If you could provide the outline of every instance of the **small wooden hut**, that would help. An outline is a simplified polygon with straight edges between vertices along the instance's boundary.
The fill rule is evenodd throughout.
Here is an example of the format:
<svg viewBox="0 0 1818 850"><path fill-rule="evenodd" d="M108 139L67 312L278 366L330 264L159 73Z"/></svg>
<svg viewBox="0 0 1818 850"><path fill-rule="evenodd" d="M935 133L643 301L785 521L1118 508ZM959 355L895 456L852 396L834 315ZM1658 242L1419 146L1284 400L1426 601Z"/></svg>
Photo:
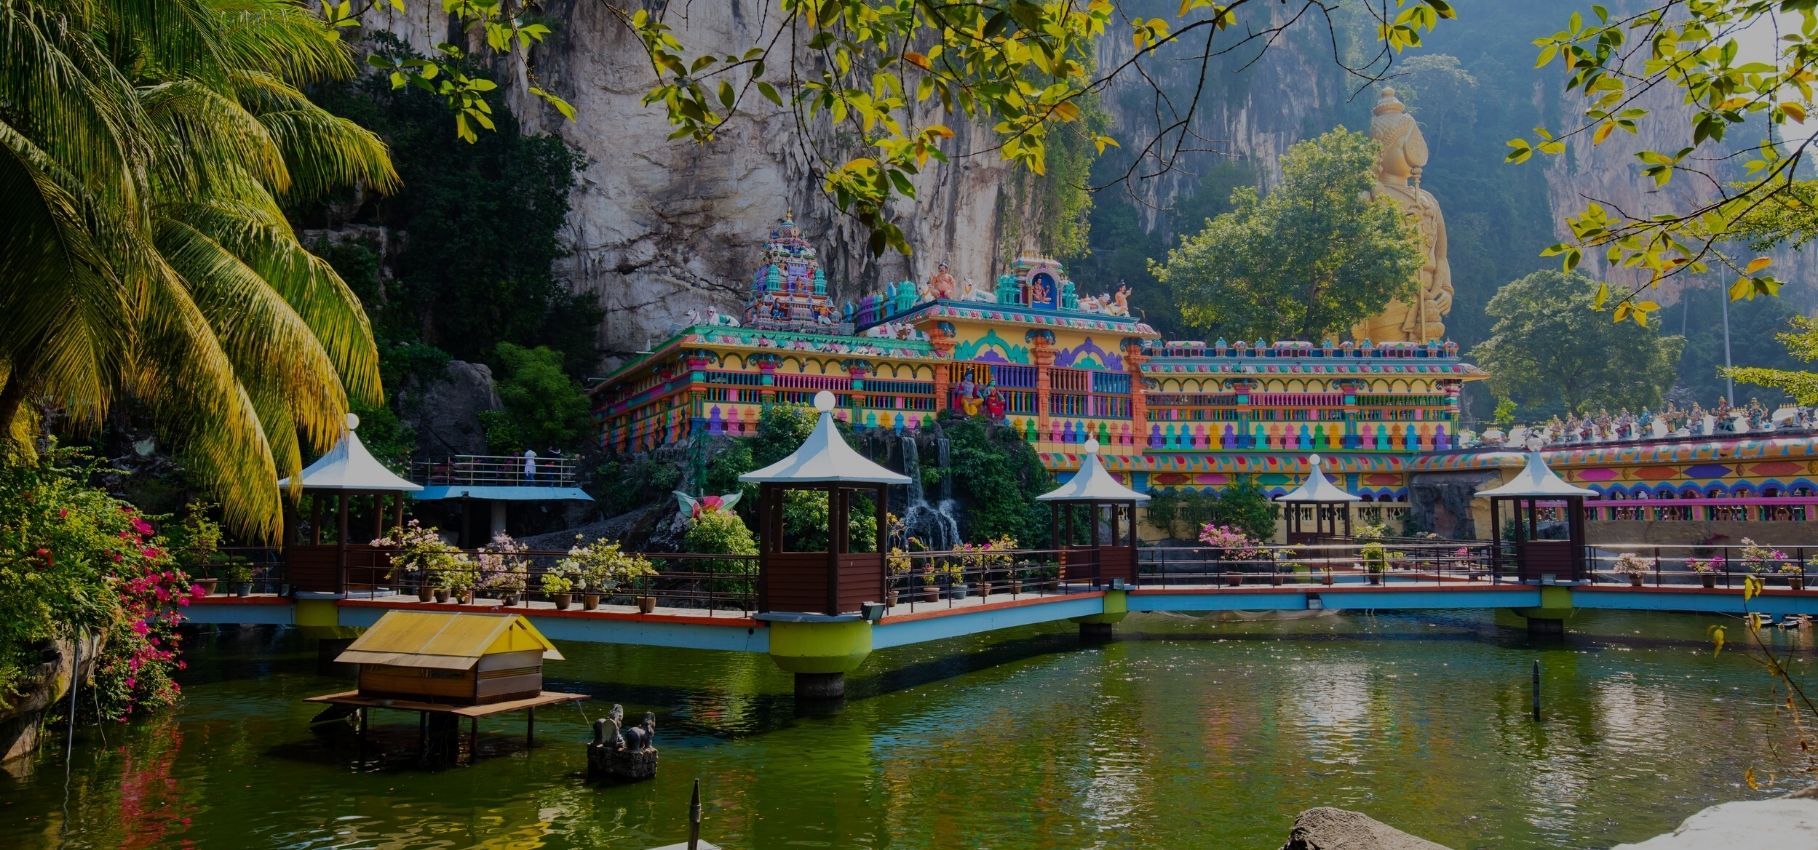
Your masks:
<svg viewBox="0 0 1818 850"><path fill-rule="evenodd" d="M464 705L483 705L535 697L542 693L544 660L563 660L559 652L525 617L513 614L497 614L389 611L335 660L359 665L357 696Z"/></svg>

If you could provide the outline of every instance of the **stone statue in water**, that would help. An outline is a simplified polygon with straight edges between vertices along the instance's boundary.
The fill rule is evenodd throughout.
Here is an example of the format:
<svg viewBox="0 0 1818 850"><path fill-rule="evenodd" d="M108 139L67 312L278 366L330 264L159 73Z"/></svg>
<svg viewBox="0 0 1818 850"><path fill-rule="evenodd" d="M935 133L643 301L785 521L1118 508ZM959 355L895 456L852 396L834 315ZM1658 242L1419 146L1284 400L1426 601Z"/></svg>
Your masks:
<svg viewBox="0 0 1818 850"><path fill-rule="evenodd" d="M1412 303L1400 298L1391 301L1382 313L1361 321L1352 330L1357 340L1388 341L1426 341L1444 338L1444 317L1450 311L1453 295L1444 219L1437 199L1418 185L1429 156L1428 147L1415 119L1408 114L1392 88L1384 88L1374 109L1369 132L1381 147L1376 166L1376 184L1371 194L1392 199L1419 231L1423 259Z"/></svg>

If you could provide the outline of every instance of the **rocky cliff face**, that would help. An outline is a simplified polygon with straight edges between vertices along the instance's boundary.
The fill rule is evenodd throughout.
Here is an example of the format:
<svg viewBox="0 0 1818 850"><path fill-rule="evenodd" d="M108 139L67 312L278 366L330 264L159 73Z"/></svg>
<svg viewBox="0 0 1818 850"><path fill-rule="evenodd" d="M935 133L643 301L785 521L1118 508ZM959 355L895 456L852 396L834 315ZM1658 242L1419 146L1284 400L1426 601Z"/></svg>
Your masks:
<svg viewBox="0 0 1818 850"><path fill-rule="evenodd" d="M746 110L709 145L665 140L671 129L661 109L642 105L641 98L654 78L637 39L600 3L555 0L544 7L561 25L535 56L539 81L574 103L579 118L571 123L523 95L523 67L503 68L502 86L526 130L558 133L586 156L567 225L571 253L557 271L575 291L593 292L607 310L598 343L609 360L641 349L692 309L738 309L762 238L773 221L790 210L818 247L832 290L842 299L875 290L881 281L928 277L944 259L959 277L985 282L996 272L1001 257L1023 246L1004 244L1008 234L1033 232L1034 221L1015 205L1011 182L1021 177L995 154L964 157L920 177L916 202L897 211L916 255L872 257L865 246L868 233L834 212L832 203L821 196L818 163L795 135L790 114L753 95L740 107ZM741 52L776 30L773 0L732 0L670 8L669 17L683 43L696 51ZM377 9L368 13L366 24L395 33L421 52L445 37L449 25L438 4L412 2L406 14ZM976 127L955 126L954 151L982 146L984 134ZM826 150L840 154L840 139L830 139Z"/></svg>
<svg viewBox="0 0 1818 850"><path fill-rule="evenodd" d="M603 3L551 0L544 10L561 25L535 56L540 83L569 99L580 113L571 123L525 95L522 66L500 68L507 101L529 130L557 133L588 157L574 194L566 231L571 253L559 263L558 274L574 290L596 293L606 312L597 341L608 364L647 346L691 309L738 308L762 236L774 219L790 209L819 248L832 288L841 299L874 290L885 280L925 279L942 260L960 277L986 282L1017 251L1040 250L1024 235L1038 231L1037 213L1016 186L1031 179L990 153L961 157L920 177L917 198L897 211L916 255L871 257L863 230L837 214L819 191L819 164L797 137L789 114L755 97L711 145L665 140L670 130L663 112L639 102L652 77L637 41ZM1287 147L1347 119L1355 127L1368 121L1368 102L1333 61L1333 52L1360 49L1331 41L1321 21L1302 21L1255 62L1260 42L1214 61L1202 87L1192 44L1146 62L1145 69L1182 107L1196 89L1203 93L1174 168L1151 176L1143 168L1124 186L1146 229L1172 228L1167 209L1193 190L1209 165L1232 160L1251 162L1266 185ZM1653 211L1709 194L1688 179L1659 194L1638 177L1632 153L1641 146L1669 147L1676 104L1662 102L1663 117L1638 138L1619 133L1603 146L1580 145L1546 168L1544 179L1555 220L1593 195L1630 209ZM692 49L739 52L775 31L774 0L727 0L669 7L669 20ZM1126 74L1100 95L1126 156L1152 136L1159 123L1155 91L1136 74ZM448 19L434 2L411 2L405 14L378 7L367 14L367 26L393 32L422 52L448 35ZM1787 280L1818 270L1818 259L1784 251L1777 268ZM976 127L958 126L949 150L963 152L987 146L989 134ZM1130 57L1128 38L1106 38L1099 65L1111 69ZM1557 88L1548 82L1531 89L1542 114L1562 114ZM1120 6L1128 14L1173 14L1161 0L1140 0ZM829 156L851 156L840 138L820 139Z"/></svg>

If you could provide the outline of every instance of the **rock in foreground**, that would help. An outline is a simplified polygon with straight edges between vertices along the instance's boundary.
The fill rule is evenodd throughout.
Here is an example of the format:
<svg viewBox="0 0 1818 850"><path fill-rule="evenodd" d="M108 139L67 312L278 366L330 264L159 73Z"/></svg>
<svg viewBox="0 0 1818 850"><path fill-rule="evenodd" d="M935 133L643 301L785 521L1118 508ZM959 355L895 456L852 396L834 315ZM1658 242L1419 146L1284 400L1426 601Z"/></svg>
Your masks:
<svg viewBox="0 0 1818 850"><path fill-rule="evenodd" d="M1320 807L1304 811L1297 817L1288 841L1281 850L1449 850L1443 846L1408 834L1374 820L1360 813L1331 807Z"/></svg>
<svg viewBox="0 0 1818 850"><path fill-rule="evenodd" d="M1740 846L1774 848L1818 848L1818 795L1809 790L1787 797L1768 800L1730 802L1707 808L1689 817L1674 831L1639 843L1620 845L1612 850L1734 850Z"/></svg>

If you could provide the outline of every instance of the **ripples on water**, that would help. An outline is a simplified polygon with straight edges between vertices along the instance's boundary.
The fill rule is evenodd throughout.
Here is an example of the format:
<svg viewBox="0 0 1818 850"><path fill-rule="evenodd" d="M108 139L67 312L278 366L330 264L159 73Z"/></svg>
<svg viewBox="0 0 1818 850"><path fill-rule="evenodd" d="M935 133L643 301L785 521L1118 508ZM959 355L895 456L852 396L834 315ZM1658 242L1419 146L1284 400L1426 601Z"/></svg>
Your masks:
<svg viewBox="0 0 1818 850"><path fill-rule="evenodd" d="M1707 619L1581 614L1568 645L1536 648L1486 615L1417 612L1278 620L1137 616L1119 627L1120 641L1082 648L1068 626L1041 627L878 653L852 681L847 706L833 717L796 717L788 679L763 656L574 645L550 668L551 688L594 694L593 716L614 702L659 712L660 779L637 786L599 787L583 783L586 715L574 708L548 709L537 718L538 748L523 750L521 718L484 722L479 765L431 773L408 767L416 730L409 714L379 714L370 761L358 762L351 743L312 736L303 697L345 686L315 672L313 647L289 633L255 629L194 640L186 704L175 715L79 735L66 798L61 745L0 779L0 848L212 847L458 847L645 848L681 839L689 781L704 779L709 837L731 848L1277 848L1296 810L1319 804L1354 808L1461 849L1599 847L1661 833L1705 804L1754 794L1742 786L1743 769L1784 767L1771 748L1788 744L1773 720L1770 681L1738 652L1712 658L1704 642ZM1529 670L1537 658L1544 669L1545 720L1529 719ZM1810 634L1775 634L1798 649L1797 673L1810 669ZM1793 783L1785 771L1772 775L1777 790Z"/></svg>

